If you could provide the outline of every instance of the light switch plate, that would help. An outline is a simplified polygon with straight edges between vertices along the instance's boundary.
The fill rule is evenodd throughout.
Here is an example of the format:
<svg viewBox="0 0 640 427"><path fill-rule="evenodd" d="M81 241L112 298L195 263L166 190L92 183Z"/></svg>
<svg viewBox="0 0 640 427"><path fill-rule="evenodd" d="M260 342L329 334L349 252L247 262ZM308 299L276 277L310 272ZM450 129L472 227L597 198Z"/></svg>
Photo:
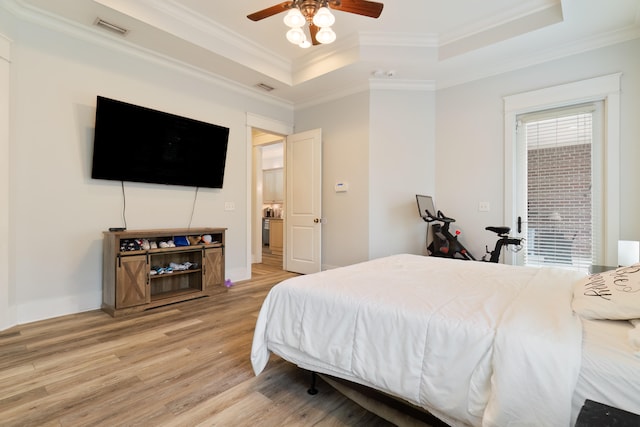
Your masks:
<svg viewBox="0 0 640 427"><path fill-rule="evenodd" d="M337 182L334 187L335 192L347 192L348 190L348 183L344 182Z"/></svg>

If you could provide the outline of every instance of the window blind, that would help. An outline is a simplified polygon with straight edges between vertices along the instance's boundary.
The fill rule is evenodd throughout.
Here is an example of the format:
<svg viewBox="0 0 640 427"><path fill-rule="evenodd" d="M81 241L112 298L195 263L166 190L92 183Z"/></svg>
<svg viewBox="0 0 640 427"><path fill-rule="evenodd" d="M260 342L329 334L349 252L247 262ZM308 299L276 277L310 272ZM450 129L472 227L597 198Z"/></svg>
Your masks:
<svg viewBox="0 0 640 427"><path fill-rule="evenodd" d="M527 216L526 221L527 241L524 265L550 265L584 269L595 263L595 246L599 239L596 232L594 211L593 174L593 113L597 108L592 104L540 112L519 116L519 131L525 131L524 140L526 144Z"/></svg>

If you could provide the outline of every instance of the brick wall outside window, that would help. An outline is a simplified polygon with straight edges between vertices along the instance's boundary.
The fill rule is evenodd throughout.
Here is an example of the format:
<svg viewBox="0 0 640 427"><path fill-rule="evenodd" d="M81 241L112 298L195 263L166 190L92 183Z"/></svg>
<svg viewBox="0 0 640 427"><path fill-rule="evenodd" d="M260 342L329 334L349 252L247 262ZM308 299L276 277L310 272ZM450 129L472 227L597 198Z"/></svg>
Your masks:
<svg viewBox="0 0 640 427"><path fill-rule="evenodd" d="M528 220L529 236L527 257L536 258L543 263L575 264L580 257L587 263L591 262L592 240L591 144L579 144L528 150Z"/></svg>

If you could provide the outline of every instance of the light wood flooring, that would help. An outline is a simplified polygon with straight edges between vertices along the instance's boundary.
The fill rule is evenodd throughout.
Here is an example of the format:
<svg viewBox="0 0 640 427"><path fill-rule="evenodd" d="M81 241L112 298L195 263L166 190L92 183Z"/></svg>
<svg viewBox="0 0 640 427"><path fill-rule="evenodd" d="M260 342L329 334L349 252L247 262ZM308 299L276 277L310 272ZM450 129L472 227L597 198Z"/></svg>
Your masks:
<svg viewBox="0 0 640 427"><path fill-rule="evenodd" d="M271 251L268 246L264 246L262 253L262 263L266 265L281 268L283 267L283 257L282 253L274 252Z"/></svg>
<svg viewBox="0 0 640 427"><path fill-rule="evenodd" d="M0 426L7 426L250 426L386 426L390 424L352 402L323 382L319 381L319 394L312 396L306 393L309 383L309 374L274 356L263 373L255 377L250 364L250 348L258 311L265 296L273 284L293 275L266 264L254 265L252 280L237 283L221 295L177 304L115 319L98 310L17 326L0 332Z"/></svg>

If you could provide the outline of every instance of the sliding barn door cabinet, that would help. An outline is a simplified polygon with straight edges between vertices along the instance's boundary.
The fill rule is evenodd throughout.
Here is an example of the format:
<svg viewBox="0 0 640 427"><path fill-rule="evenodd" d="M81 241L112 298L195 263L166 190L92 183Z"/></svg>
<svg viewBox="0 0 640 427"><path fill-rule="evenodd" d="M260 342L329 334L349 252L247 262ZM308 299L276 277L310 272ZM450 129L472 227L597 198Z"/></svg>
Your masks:
<svg viewBox="0 0 640 427"><path fill-rule="evenodd" d="M216 294L225 291L225 262L224 258L225 228L190 228L188 229L168 229L104 232L103 245L103 296L102 309L114 317L155 307Z"/></svg>

